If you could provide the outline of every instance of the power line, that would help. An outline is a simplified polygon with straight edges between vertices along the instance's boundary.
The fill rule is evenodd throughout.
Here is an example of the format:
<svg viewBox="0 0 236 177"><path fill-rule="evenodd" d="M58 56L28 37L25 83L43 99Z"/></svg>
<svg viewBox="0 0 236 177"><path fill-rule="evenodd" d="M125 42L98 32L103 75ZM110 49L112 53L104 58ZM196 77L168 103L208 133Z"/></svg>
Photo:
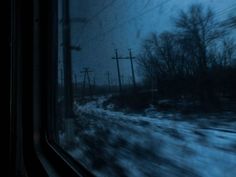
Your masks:
<svg viewBox="0 0 236 177"><path fill-rule="evenodd" d="M164 4L168 3L171 0L166 0L168 1L165 1L161 3L159 3L155 6L145 11L144 11L141 13L128 19L129 20L126 20L118 24L113 26L113 27L106 31L100 34L98 34L88 40L89 41L93 41L102 36L104 37L108 34L114 31L115 30L120 28L134 20L139 17L141 17L152 11L161 6Z"/></svg>
<svg viewBox="0 0 236 177"><path fill-rule="evenodd" d="M105 7L102 8L91 17L88 19L88 23L86 24L90 23L95 19L107 9L110 7L114 6L112 5L118 0L112 0L111 2L103 6Z"/></svg>
<svg viewBox="0 0 236 177"><path fill-rule="evenodd" d="M215 17L220 17L231 11L232 13L232 10L236 8L236 3L233 3L231 6L217 11L215 14ZM231 27L235 26L234 25L232 26L228 24L230 24L230 20L235 18L235 16L233 16L233 17L225 19L225 20L218 21L215 25L220 25L222 27L226 26Z"/></svg>
<svg viewBox="0 0 236 177"><path fill-rule="evenodd" d="M233 3L231 6L217 11L215 12L215 16L221 16L234 9L235 7L236 9L236 3Z"/></svg>
<svg viewBox="0 0 236 177"><path fill-rule="evenodd" d="M84 26L82 28L82 34L81 34L82 36L84 32L87 25L90 23L100 15L107 9L110 7L112 7L117 0L112 0L111 2L105 5L93 15L87 19L86 18L86 23L84 23ZM79 42L76 42L77 45Z"/></svg>
<svg viewBox="0 0 236 177"><path fill-rule="evenodd" d="M108 4L103 6L100 10L95 13L92 17L88 18L88 22L85 24L84 25L82 28L82 33L80 34L81 38L83 37L85 29L89 23L90 23L103 13L103 12L114 5L114 3L118 0L114 0ZM132 0L134 1L129 1L131 2L127 4L127 8L129 9L134 3L136 0ZM80 41L76 42L76 44L80 43L78 42ZM119 8L122 7L121 5Z"/></svg>
<svg viewBox="0 0 236 177"><path fill-rule="evenodd" d="M168 3L171 0L169 0L157 4L156 6L152 7L147 10L142 12L135 16L128 18L130 19L124 20L124 21L120 23L115 25L109 29L104 32L101 33L96 35L86 41L90 42L93 41L99 38L103 38L103 39L109 34L114 31L135 20L139 17L141 17L152 11L161 6L164 4ZM223 15L228 12L232 10L236 7L236 3L232 3L234 4L230 7L219 10L215 13L215 17L218 17ZM115 2L113 0L112 2L104 6L101 10L96 13L98 15L94 15L93 18L94 19L104 11L108 5L110 5ZM150 2L150 0L149 0L145 3L145 7L146 5L147 7Z"/></svg>

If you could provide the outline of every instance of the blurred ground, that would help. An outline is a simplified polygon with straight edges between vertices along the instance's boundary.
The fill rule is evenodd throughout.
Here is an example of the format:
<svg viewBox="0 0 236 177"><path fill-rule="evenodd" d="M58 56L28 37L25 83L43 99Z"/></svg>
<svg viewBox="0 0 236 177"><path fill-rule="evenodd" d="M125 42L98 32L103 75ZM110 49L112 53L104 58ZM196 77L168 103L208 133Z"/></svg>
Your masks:
<svg viewBox="0 0 236 177"><path fill-rule="evenodd" d="M107 97L100 97L95 100L82 105L76 102L76 110L78 117L75 122L76 126L76 137L75 135L73 146L68 147L64 144L67 151L76 159L88 167L96 175L102 177L186 177L236 177L236 117L235 113L230 112L203 114L190 114L186 115L176 112L160 112L151 106L141 114L118 112L113 110L113 105L108 105L104 109L103 104ZM61 138L62 146L64 141L64 136L62 133Z"/></svg>

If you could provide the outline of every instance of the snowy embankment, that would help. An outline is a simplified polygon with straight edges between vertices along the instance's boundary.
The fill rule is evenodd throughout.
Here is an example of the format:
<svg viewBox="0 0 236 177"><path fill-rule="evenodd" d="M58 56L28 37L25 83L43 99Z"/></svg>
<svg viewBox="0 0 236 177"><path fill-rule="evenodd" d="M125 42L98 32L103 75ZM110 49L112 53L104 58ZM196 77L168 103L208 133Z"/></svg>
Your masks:
<svg viewBox="0 0 236 177"><path fill-rule="evenodd" d="M117 176L123 176L140 177L145 176L160 177L188 177L236 177L236 122L231 117L236 115L232 113L204 115L182 115L179 113L161 113L151 107L145 111L144 115L136 114L126 114L122 112L114 112L112 104L103 109L102 103L106 100L106 97L101 97L94 101L81 105L76 102L76 110L78 117L76 124L78 124L76 133L74 149L67 150L74 158L80 160L98 176L104 177Z"/></svg>

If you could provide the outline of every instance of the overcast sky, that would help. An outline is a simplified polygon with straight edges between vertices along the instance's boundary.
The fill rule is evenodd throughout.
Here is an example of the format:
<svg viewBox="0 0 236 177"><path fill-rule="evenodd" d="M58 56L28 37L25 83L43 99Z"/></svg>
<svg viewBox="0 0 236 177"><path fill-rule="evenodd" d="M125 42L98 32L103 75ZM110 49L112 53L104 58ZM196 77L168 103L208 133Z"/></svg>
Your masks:
<svg viewBox="0 0 236 177"><path fill-rule="evenodd" d="M173 19L181 9L186 10L192 3L202 3L205 7L209 7L213 9L219 19L221 20L236 12L236 4L235 0L95 0L70 0L70 15L72 19L79 18L85 19L86 23L82 22L75 22L71 23L71 35L72 45L80 45L82 49L80 52L73 51L72 54L73 72L77 74L78 81L82 81L82 76L80 73L83 67L89 67L94 73L90 75L95 78L98 84L103 84L106 82L105 77L105 72L110 71L112 80L117 83L117 72L115 60L111 60L114 55L114 49L118 49L119 55L128 56L128 49L131 48L133 52L133 55L138 55L143 41L151 32L160 33L165 30L171 30L173 27ZM130 64L129 60L120 60L121 73L124 77L127 83L131 76L130 68ZM139 80L139 75L137 71L137 67L135 67L136 72L136 76ZM61 58L61 49L59 46L59 58Z"/></svg>

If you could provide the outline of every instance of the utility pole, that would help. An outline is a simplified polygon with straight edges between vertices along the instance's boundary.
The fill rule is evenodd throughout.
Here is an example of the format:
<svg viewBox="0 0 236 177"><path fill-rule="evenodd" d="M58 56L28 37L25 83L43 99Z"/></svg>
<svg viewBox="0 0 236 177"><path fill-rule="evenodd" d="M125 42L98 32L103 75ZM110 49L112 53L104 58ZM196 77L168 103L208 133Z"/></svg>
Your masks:
<svg viewBox="0 0 236 177"><path fill-rule="evenodd" d="M83 94L83 97L85 95L86 83L86 79L88 82L88 86L90 95L91 97L91 91L92 93L91 86L89 73L94 72L88 69L90 68L86 67L85 67L83 71L79 72L83 74L84 74L83 85L83 92L82 90ZM94 81L95 83L95 80Z"/></svg>
<svg viewBox="0 0 236 177"><path fill-rule="evenodd" d="M137 58L133 56L132 53L131 49L129 49L129 56L127 57L119 57L118 54L117 49L115 49L116 57L111 58L114 59L116 59L118 74L119 82L120 94L121 92L121 86L122 84L121 79L119 65L119 61L117 60L122 59L129 59L131 64L131 67L132 79L134 90L136 87L135 76L133 64L133 59Z"/></svg>
<svg viewBox="0 0 236 177"><path fill-rule="evenodd" d="M73 108L73 94L72 83L72 79L71 52L70 46L71 42L70 36L71 34L70 26L69 13L69 1L67 0L63 0L63 4L62 5L63 9L62 14L63 12L63 21L62 19L63 27L63 34L62 32L63 38L63 50L64 78L64 85L65 109L65 116L66 118L70 118L74 117Z"/></svg>
<svg viewBox="0 0 236 177"><path fill-rule="evenodd" d="M132 56L132 52L130 48L129 51L129 57L131 64L132 78L134 90L136 87L135 77L133 63L133 59L134 59L136 58Z"/></svg>
<svg viewBox="0 0 236 177"><path fill-rule="evenodd" d="M118 56L118 51L119 50L115 49L115 57L113 57L111 58L116 60L117 68L118 75L119 87L119 91L121 94L122 88L121 79L120 74L119 61L120 58Z"/></svg>
<svg viewBox="0 0 236 177"><path fill-rule="evenodd" d="M64 80L64 87L65 107L65 118L74 117L73 106L73 91L72 72L72 63L71 50L81 51L79 50L81 50L80 46L71 46L71 35L70 14L69 0L63 0L62 3L62 30L63 30L62 34L63 42L63 52Z"/></svg>
<svg viewBox="0 0 236 177"><path fill-rule="evenodd" d="M69 14L70 14L69 10L70 10L69 4L69 0L62 0L62 18L63 16L62 23L62 28L63 48L63 59L64 79L64 105L65 111L64 115L65 119L65 133L67 144L69 144L73 142L74 134L75 130L74 123L75 114L73 110L73 102L74 104L73 97L73 91L72 70L72 63L71 50L77 50L77 51L81 50L80 46L71 46L71 32L70 19Z"/></svg>

